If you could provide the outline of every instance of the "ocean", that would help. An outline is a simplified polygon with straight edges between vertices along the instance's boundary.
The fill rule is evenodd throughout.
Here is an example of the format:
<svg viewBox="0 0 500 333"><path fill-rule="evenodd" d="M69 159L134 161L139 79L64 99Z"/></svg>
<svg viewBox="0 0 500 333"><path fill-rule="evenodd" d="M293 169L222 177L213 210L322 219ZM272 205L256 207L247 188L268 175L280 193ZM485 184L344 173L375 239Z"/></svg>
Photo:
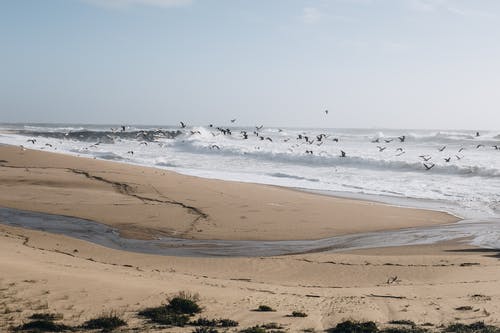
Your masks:
<svg viewBox="0 0 500 333"><path fill-rule="evenodd" d="M490 223L496 227L500 224L500 131L435 130L381 129L340 129L219 126L138 126L63 124L0 124L0 144L21 145L28 148L154 167L200 177L275 185L333 195L381 201L389 204L446 211L463 218L465 222ZM500 246L500 236L496 232L488 238L489 246Z"/></svg>

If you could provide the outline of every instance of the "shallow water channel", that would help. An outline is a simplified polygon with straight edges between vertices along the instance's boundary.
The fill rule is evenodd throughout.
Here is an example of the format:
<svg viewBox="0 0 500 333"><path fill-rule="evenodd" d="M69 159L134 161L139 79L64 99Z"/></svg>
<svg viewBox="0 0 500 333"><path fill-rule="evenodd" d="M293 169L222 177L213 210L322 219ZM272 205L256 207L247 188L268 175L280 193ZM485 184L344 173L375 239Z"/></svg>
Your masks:
<svg viewBox="0 0 500 333"><path fill-rule="evenodd" d="M462 239L470 244L487 248L497 248L498 240L500 236L500 221L463 220L452 224L436 226L354 234L338 236L318 240L274 241L198 240L164 237L152 240L140 240L121 237L118 231L104 224L80 218L0 207L0 223L6 225L25 228L68 236L97 244L114 249L142 253L162 255L203 257L254 257L283 255L310 252L337 252L358 249L394 246L430 244L455 239Z"/></svg>

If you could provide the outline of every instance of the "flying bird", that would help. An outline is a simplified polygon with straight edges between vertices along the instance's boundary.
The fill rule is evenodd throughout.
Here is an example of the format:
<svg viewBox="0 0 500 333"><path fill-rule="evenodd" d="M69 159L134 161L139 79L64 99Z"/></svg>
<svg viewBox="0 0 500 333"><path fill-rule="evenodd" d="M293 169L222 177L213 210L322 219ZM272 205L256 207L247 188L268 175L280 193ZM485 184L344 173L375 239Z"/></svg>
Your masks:
<svg viewBox="0 0 500 333"><path fill-rule="evenodd" d="M445 150L446 148L446 146L444 146L438 149L440 152L441 152Z"/></svg>
<svg viewBox="0 0 500 333"><path fill-rule="evenodd" d="M186 126L186 124L185 123L181 121L180 123L181 127L181 128L185 128Z"/></svg>
<svg viewBox="0 0 500 333"><path fill-rule="evenodd" d="M236 119L231 119L231 121L230 119L231 123L235 123Z"/></svg>
<svg viewBox="0 0 500 333"><path fill-rule="evenodd" d="M427 170L428 170L432 169L435 165L436 164L429 165L425 163L423 164L426 169Z"/></svg>
<svg viewBox="0 0 500 333"><path fill-rule="evenodd" d="M346 152L342 150L341 151L341 156L339 157L346 157Z"/></svg>

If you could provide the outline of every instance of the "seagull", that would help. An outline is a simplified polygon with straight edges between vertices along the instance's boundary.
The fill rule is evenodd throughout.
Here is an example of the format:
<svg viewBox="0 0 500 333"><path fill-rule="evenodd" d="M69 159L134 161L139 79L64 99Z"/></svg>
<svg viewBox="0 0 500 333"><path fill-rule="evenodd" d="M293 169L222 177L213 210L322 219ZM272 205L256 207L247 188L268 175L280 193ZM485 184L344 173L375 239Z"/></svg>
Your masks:
<svg viewBox="0 0 500 333"><path fill-rule="evenodd" d="M478 144L476 147L476 149L483 147L485 146L481 144Z"/></svg>
<svg viewBox="0 0 500 333"><path fill-rule="evenodd" d="M180 122L181 128L185 128L186 127L185 123L183 123L182 121Z"/></svg>
<svg viewBox="0 0 500 333"><path fill-rule="evenodd" d="M463 150L466 148L462 147L458 150L459 153L463 151Z"/></svg>
<svg viewBox="0 0 500 333"><path fill-rule="evenodd" d="M435 165L436 164L428 165L424 163L425 164L423 164L426 169L427 170L428 170L432 169Z"/></svg>
<svg viewBox="0 0 500 333"><path fill-rule="evenodd" d="M36 140L37 139L28 139L27 142L32 142L32 144L35 144Z"/></svg>
<svg viewBox="0 0 500 333"><path fill-rule="evenodd" d="M383 152L386 148L386 147L377 146L377 147L379 150L379 152Z"/></svg>
<svg viewBox="0 0 500 333"><path fill-rule="evenodd" d="M133 155L135 153L132 151L128 151L127 154L129 154Z"/></svg>
<svg viewBox="0 0 500 333"><path fill-rule="evenodd" d="M231 123L235 123L236 119L231 119L231 121L230 119Z"/></svg>
<svg viewBox="0 0 500 333"><path fill-rule="evenodd" d="M406 136L404 135L401 136L397 138L401 141L399 142L404 142L406 138Z"/></svg>
<svg viewBox="0 0 500 333"><path fill-rule="evenodd" d="M270 137L266 137L265 139L271 142L273 141Z"/></svg>
<svg viewBox="0 0 500 333"><path fill-rule="evenodd" d="M418 156L423 159L423 160L427 162L428 161L433 157L430 156L422 155Z"/></svg>
<svg viewBox="0 0 500 333"><path fill-rule="evenodd" d="M327 116L329 112L328 110L327 110L324 111Z"/></svg>
<svg viewBox="0 0 500 333"><path fill-rule="evenodd" d="M446 146L444 146L438 149L440 152L441 152L445 150L446 148Z"/></svg>
<svg viewBox="0 0 500 333"><path fill-rule="evenodd" d="M384 139L385 142L388 143L392 142L394 140L392 139Z"/></svg>
<svg viewBox="0 0 500 333"><path fill-rule="evenodd" d="M371 141L373 143L379 143L380 142L379 138L377 138Z"/></svg>
<svg viewBox="0 0 500 333"><path fill-rule="evenodd" d="M457 160L461 160L463 158L461 156L457 155L455 155L455 156Z"/></svg>
<svg viewBox="0 0 500 333"><path fill-rule="evenodd" d="M339 157L346 157L346 152L342 150L341 151L341 156Z"/></svg>
<svg viewBox="0 0 500 333"><path fill-rule="evenodd" d="M210 149L215 149L220 150L220 147L217 145L214 144L210 146Z"/></svg>
<svg viewBox="0 0 500 333"><path fill-rule="evenodd" d="M262 129L263 127L263 125L259 126L254 127L258 130L256 131L258 131Z"/></svg>
<svg viewBox="0 0 500 333"><path fill-rule="evenodd" d="M447 157L449 158L444 158L445 162L448 162L446 163L450 162L451 158L452 157Z"/></svg>
<svg viewBox="0 0 500 333"><path fill-rule="evenodd" d="M127 129L126 128L123 124L121 127L121 131L123 132Z"/></svg>

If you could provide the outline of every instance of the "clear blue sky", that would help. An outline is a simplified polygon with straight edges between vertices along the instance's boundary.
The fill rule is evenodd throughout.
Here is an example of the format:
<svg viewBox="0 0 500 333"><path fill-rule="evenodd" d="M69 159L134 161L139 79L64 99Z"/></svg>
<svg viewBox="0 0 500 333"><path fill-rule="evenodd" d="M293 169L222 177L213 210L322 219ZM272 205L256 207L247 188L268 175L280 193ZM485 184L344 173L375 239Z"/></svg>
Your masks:
<svg viewBox="0 0 500 333"><path fill-rule="evenodd" d="M500 129L500 0L325 0L321 1L275 0L2 0L0 7L0 122L56 122L174 124L181 120L193 124L227 124L232 117L241 125L348 127L379 127ZM325 108L331 112L327 118L322 112Z"/></svg>

